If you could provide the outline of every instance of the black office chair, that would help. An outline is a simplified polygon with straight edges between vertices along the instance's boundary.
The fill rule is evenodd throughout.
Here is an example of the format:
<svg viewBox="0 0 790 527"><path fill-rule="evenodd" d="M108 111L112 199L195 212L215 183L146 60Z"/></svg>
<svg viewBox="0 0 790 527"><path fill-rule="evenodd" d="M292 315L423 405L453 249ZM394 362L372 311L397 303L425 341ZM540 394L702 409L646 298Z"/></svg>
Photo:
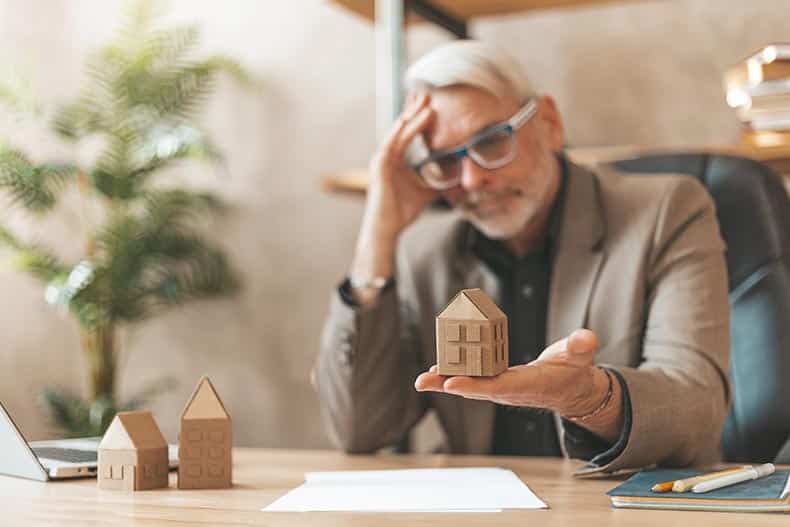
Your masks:
<svg viewBox="0 0 790 527"><path fill-rule="evenodd" d="M638 173L668 172L689 174L697 178L707 187L715 202L722 235L728 247L726 257L730 285L731 321L731 376L733 391L733 406L724 428L722 438L724 460L739 462L764 462L773 461L786 442L782 455L790 455L790 200L779 178L767 167L753 160L731 156L704 154L670 154L645 156L611 163L621 170Z"/></svg>

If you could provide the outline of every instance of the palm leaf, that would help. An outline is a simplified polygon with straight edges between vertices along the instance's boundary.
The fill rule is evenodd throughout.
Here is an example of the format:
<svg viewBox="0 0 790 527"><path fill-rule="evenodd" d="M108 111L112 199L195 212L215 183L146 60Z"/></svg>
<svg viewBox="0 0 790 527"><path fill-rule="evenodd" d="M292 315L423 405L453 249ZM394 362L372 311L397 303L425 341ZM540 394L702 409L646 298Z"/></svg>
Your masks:
<svg viewBox="0 0 790 527"><path fill-rule="evenodd" d="M33 212L40 213L51 209L57 201L58 195L68 181L73 179L79 171L74 165L64 164L50 164L34 165L23 153L9 149L0 149L0 187L7 191L11 198L12 203L19 204Z"/></svg>
<svg viewBox="0 0 790 527"><path fill-rule="evenodd" d="M53 130L64 139L71 140L76 140L95 132L105 129L107 125L104 108L105 104L101 102L99 96L89 95L82 97L71 103L61 106L56 111L52 123Z"/></svg>
<svg viewBox="0 0 790 527"><path fill-rule="evenodd" d="M2 225L0 223L0 245L4 245L13 249L18 250L24 246L11 231Z"/></svg>
<svg viewBox="0 0 790 527"><path fill-rule="evenodd" d="M47 283L53 280L64 277L68 274L70 267L51 252L41 247L23 242L16 237L6 228L0 225L0 245L4 245L13 250L14 254L13 262L15 267L28 272L37 278Z"/></svg>
<svg viewBox="0 0 790 527"><path fill-rule="evenodd" d="M133 177L144 177L179 160L188 159L206 160L214 162L222 161L221 155L217 149L199 129L185 124L163 125L151 128L146 133L137 152L137 169L133 172Z"/></svg>
<svg viewBox="0 0 790 527"><path fill-rule="evenodd" d="M227 293L236 289L237 281L223 255L193 231L195 220L205 213L222 210L222 203L211 194L172 189L147 192L144 197L144 205L140 215L128 210L118 214L99 233L96 239L96 246L103 262L91 286L75 297L75 302L106 302L109 319L137 321L147 317L166 304L180 303L192 298L205 297ZM101 290L106 290L108 296L101 300Z"/></svg>
<svg viewBox="0 0 790 527"><path fill-rule="evenodd" d="M224 55L213 55L204 62L218 73L223 73L242 85L248 87L253 87L260 84L260 79L256 77L239 62Z"/></svg>
<svg viewBox="0 0 790 527"><path fill-rule="evenodd" d="M160 189L162 190L149 191L145 193L145 212L142 221L144 230L148 233L158 233L166 225L178 226L183 219L190 220L208 213L222 212L224 208L223 202L215 194L204 192L198 192L181 189Z"/></svg>
<svg viewBox="0 0 790 527"><path fill-rule="evenodd" d="M48 387L43 389L39 396L39 402L54 423L65 433L66 437L98 437L103 435L118 411L139 408L140 404L134 400L120 407L112 397L106 396L100 397L90 403L64 389L52 387ZM162 393L169 387L162 385L155 395Z"/></svg>
<svg viewBox="0 0 790 527"><path fill-rule="evenodd" d="M135 198L138 192L137 181L131 176L135 169L134 157L138 138L132 133L127 131L118 133L111 136L108 145L97 161L95 168L89 175L96 190L108 198L118 200L127 200Z"/></svg>
<svg viewBox="0 0 790 527"><path fill-rule="evenodd" d="M84 437L94 435L96 431L90 424L90 410L88 405L80 398L67 391L56 388L45 388L40 395L40 402L55 424L69 437Z"/></svg>
<svg viewBox="0 0 790 527"><path fill-rule="evenodd" d="M27 272L46 283L65 277L70 270L70 267L48 251L42 248L34 246L31 246L17 251L14 261L16 267Z"/></svg>
<svg viewBox="0 0 790 527"><path fill-rule="evenodd" d="M214 297L230 294L238 290L239 284L238 279L229 267L227 260L223 253L210 247L206 246L202 251L194 253L188 258L183 259L179 264L169 267L150 291L154 298L167 304L180 304L190 300Z"/></svg>

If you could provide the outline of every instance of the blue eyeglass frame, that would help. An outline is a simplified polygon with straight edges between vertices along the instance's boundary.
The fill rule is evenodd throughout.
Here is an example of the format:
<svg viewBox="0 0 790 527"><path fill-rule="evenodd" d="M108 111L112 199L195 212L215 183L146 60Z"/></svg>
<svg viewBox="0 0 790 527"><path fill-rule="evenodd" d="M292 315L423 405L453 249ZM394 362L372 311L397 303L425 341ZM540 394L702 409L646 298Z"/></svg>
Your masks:
<svg viewBox="0 0 790 527"><path fill-rule="evenodd" d="M443 158L451 157L460 160L468 156L482 168L491 170L499 168L509 163L516 157L517 149L512 147L510 154L496 161L488 161L479 157L473 149L475 145L495 134L502 131L507 131L512 140L515 131L519 129L525 124L537 113L538 104L537 97L528 99L518 112L505 122L494 125L476 134L465 143L459 147L437 150L412 167L429 186L437 190L444 190L456 186L460 180L460 177L445 181L439 180L441 169L437 161ZM426 176L424 171L433 172L434 176ZM438 173L439 177L434 177Z"/></svg>

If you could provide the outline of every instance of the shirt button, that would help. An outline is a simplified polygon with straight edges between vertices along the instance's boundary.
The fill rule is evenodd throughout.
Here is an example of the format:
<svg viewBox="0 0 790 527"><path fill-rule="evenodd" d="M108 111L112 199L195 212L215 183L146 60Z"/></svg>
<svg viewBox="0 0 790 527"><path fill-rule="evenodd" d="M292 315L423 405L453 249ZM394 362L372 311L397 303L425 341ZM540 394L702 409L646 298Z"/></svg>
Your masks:
<svg viewBox="0 0 790 527"><path fill-rule="evenodd" d="M534 293L534 287L529 284L527 284L523 286L522 291L522 295L526 298L531 298Z"/></svg>
<svg viewBox="0 0 790 527"><path fill-rule="evenodd" d="M353 352L351 346L348 344L342 344L340 350L340 361L343 365L347 366L351 366Z"/></svg>

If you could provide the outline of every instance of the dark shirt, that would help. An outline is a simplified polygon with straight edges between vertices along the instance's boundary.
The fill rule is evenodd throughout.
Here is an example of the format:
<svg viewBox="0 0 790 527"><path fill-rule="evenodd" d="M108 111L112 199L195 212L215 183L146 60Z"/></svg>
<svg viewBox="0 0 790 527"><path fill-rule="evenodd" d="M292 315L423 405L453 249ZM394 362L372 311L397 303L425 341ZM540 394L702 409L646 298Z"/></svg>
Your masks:
<svg viewBox="0 0 790 527"><path fill-rule="evenodd" d="M472 252L499 278L501 291L500 308L508 315L509 366L524 364L536 359L547 345L546 331L553 258L561 220L567 167L564 159L560 158L562 173L559 189L548 219L546 232L523 257L515 255L502 241L489 239L477 230L472 230ZM553 415L545 410L497 405L491 454L500 455L562 456L560 447Z"/></svg>

